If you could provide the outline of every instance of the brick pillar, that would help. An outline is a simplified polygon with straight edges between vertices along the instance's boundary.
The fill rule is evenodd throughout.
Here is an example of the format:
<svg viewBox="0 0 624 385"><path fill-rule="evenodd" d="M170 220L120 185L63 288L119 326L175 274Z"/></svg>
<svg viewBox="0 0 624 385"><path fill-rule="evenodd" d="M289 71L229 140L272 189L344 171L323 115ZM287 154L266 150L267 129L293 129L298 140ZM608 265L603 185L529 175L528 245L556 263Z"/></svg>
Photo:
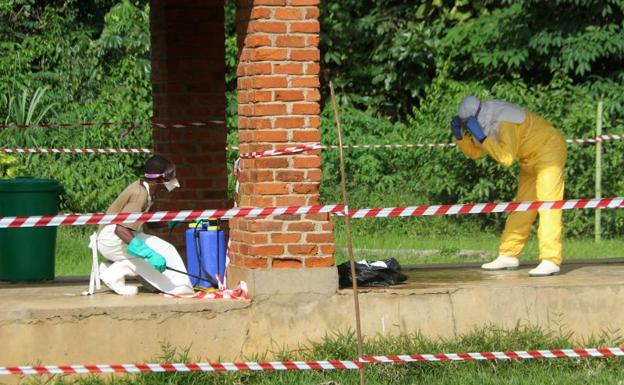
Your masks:
<svg viewBox="0 0 624 385"><path fill-rule="evenodd" d="M196 0L152 0L150 16L153 95L153 116L155 121L165 123L214 120L225 120L225 69L224 0ZM159 197L159 210L222 208L227 206L226 126L209 127L153 129L155 151L169 158L177 164L177 173L181 188ZM175 233L174 243L179 247L183 247L183 229L179 228Z"/></svg>
<svg viewBox="0 0 624 385"><path fill-rule="evenodd" d="M240 152L274 149L320 141L319 42L318 0L238 0L237 17L237 29L239 46L238 83ZM333 257L334 250L332 224L327 214L282 216L259 219L233 219L230 224L232 244L231 253L230 282L244 279L249 283L252 295L271 294L282 292L336 292L337 280ZM319 151L288 156L243 160L240 191L240 206L245 207L319 205L318 189L321 179L321 160Z"/></svg>

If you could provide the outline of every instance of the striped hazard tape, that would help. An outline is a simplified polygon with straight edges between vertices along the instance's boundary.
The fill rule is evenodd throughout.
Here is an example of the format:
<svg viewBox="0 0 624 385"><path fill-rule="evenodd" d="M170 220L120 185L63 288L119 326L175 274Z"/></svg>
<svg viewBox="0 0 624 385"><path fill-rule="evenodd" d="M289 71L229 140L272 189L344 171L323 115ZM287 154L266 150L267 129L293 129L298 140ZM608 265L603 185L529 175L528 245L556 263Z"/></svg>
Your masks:
<svg viewBox="0 0 624 385"><path fill-rule="evenodd" d="M496 360L562 359L567 358L591 358L624 357L624 348L588 348L493 352L463 353L422 354L408 355L391 355L363 357L358 360L291 361L253 362L195 363L166 363L162 364L152 363L141 364L59 365L24 366L14 366L0 367L0 375L31 375L64 374L109 373L159 373L182 372L227 372L250 371L299 371L322 370L353 370L360 369L363 365L423 362L434 362Z"/></svg>
<svg viewBox="0 0 624 385"><path fill-rule="evenodd" d="M566 349L539 350L525 351L490 352L468 353L417 354L413 355L397 355L375 356L363 357L361 361L368 364L381 363L381 364L398 363L423 362L464 361L497 360L518 360L541 359L574 358L624 357L624 348L618 347L616 348L588 348Z"/></svg>
<svg viewBox="0 0 624 385"><path fill-rule="evenodd" d="M218 372L253 371L277 371L296 370L300 371L319 370L358 369L364 364L354 361L292 361L270 362L235 362L213 363L196 363L138 364L96 365L66 365L24 366L0 367L0 375L31 375L54 374L76 374L99 373L143 373L150 372L154 373L173 372Z"/></svg>
<svg viewBox="0 0 624 385"><path fill-rule="evenodd" d="M118 122L106 121L108 122L80 122L60 123L38 124L0 124L0 129L15 128L43 128L47 129L52 128L77 127L109 126L135 126L141 124L141 122L122 121ZM152 126L160 128L180 128L203 127L220 126L225 125L225 121L221 120L209 120L207 121L170 122L159 122L153 121L149 122Z"/></svg>
<svg viewBox="0 0 624 385"><path fill-rule="evenodd" d="M51 216L38 216L20 217L10 216L0 217L0 228L72 226L121 223L181 221L191 221L197 219L228 219L237 217L258 218L270 216L312 214L324 213L338 215L344 215L348 212L349 217L356 219L365 218L410 217L475 214L534 211L556 209L566 210L577 209L594 209L598 208L611 209L624 207L624 196L615 198L587 199L578 199L551 201L536 201L439 205L428 205L401 207L349 209L342 205L293 206L289 207L243 208L151 212L141 213L95 214L66 214Z"/></svg>
<svg viewBox="0 0 624 385"><path fill-rule="evenodd" d="M153 150L145 148L49 148L43 147L29 148L16 147L12 148L0 148L0 153L15 154L72 154L76 155L85 154L141 154L152 153ZM252 159L265 157L289 155L311 151L326 149L337 149L338 145L322 145L319 143L309 144L289 147L282 149L249 152L240 154L239 157L243 159ZM364 144L344 145L343 148L348 149L390 149L413 148L448 148L455 147L456 143L428 143L406 144ZM624 140L624 135L612 134L608 134L593 138L579 138L565 140L569 143L574 144L582 144L603 142L607 141ZM168 128L199 127L222 124L224 123L217 120L212 123L206 122L172 123L170 124L152 123L155 127ZM225 150L239 150L239 146L227 146Z"/></svg>
<svg viewBox="0 0 624 385"><path fill-rule="evenodd" d="M145 148L0 148L0 153L13 154L87 154L149 154L153 152L151 149Z"/></svg>

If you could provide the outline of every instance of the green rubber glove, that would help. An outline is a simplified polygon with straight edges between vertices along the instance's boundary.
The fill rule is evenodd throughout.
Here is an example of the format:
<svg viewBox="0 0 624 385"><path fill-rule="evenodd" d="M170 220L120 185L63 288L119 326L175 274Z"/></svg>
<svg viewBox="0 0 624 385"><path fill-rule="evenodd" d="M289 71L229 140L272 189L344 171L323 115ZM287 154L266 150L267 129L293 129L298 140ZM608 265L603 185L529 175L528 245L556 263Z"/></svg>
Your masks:
<svg viewBox="0 0 624 385"><path fill-rule="evenodd" d="M167 227L169 231L171 231L180 224L184 222L180 221L179 221L173 220L175 221L171 221L167 222Z"/></svg>
<svg viewBox="0 0 624 385"><path fill-rule="evenodd" d="M143 240L135 236L128 245L128 252L131 254L141 258L146 259L149 264L156 270L162 273L166 268L166 259L161 255L148 246Z"/></svg>

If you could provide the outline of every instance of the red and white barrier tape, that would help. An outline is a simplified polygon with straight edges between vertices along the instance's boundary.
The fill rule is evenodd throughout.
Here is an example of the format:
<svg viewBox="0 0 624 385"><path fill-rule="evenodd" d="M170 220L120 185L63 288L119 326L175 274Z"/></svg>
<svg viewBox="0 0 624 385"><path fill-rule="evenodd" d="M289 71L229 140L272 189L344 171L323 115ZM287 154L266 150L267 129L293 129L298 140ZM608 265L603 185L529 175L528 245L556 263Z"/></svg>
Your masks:
<svg viewBox="0 0 624 385"><path fill-rule="evenodd" d="M337 149L338 145L321 145L319 142L314 144L304 145L286 148L281 150L274 150L260 151L240 154L240 158L257 158L269 156L286 155L313 150L326 149ZM343 148L348 149L378 149L382 148L387 149L412 148L445 148L456 147L455 143L448 142L446 143L428 143L406 144L364 144L344 145ZM624 140L624 135L614 134L606 134L593 138L581 138L567 139L566 142L572 144L581 144L602 142L609 141ZM239 146L228 146L226 150L238 150Z"/></svg>
<svg viewBox="0 0 624 385"><path fill-rule="evenodd" d="M117 122L112 122L84 122L62 123L38 124L27 125L19 124L1 124L0 129L13 128L52 128L75 127L107 126L121 125L133 127L141 123L139 122L131 122L127 121ZM220 120L209 120L207 121L162 123L153 121L148 123L152 125L152 126L162 128L178 128L201 127L224 125L226 121Z"/></svg>
<svg viewBox="0 0 624 385"><path fill-rule="evenodd" d="M363 357L361 361L367 364L383 363L381 364L396 363L423 362L458 361L499 360L517 360L540 359L574 358L611 357L624 357L624 348L618 347L616 348L587 348L520 351L494 352L466 353L419 354L411 355L398 355L376 356Z"/></svg>
<svg viewBox="0 0 624 385"><path fill-rule="evenodd" d="M221 120L208 120L210 121L183 122L163 123L151 121L151 125L154 127L163 128L182 128L203 127L207 127L222 126L226 124L226 122Z"/></svg>
<svg viewBox="0 0 624 385"><path fill-rule="evenodd" d="M476 361L481 360L518 360L541 359L586 358L624 357L624 348L589 348L499 352L455 353L375 356L363 357L359 360L291 361L257 362L194 363L167 363L163 364L149 363L145 364L55 365L27 366L16 366L0 367L0 375L38 375L61 374L114 373L154 373L177 372L227 372L250 371L298 371L321 370L355 370L360 368L364 365L422 362Z"/></svg>
<svg viewBox="0 0 624 385"><path fill-rule="evenodd" d="M344 205L319 205L313 206L272 207L262 208L242 208L199 210L149 212L143 213L97 214L66 214L51 216L7 217L0 217L0 228L48 227L63 226L71 226L122 223L182 221L191 221L197 219L228 219L236 217L257 218L270 216L312 214L324 213L338 215L345 215L346 210ZM577 199L553 201L538 201L437 205L379 208L349 209L348 214L352 219L369 218L408 217L454 215L535 211L539 210L560 209L564 210L577 209L612 209L624 207L624 196L614 198L588 199Z"/></svg>
<svg viewBox="0 0 624 385"><path fill-rule="evenodd" d="M286 148L277 150L271 150L261 151L246 153L241 153L238 158L244 159L248 159L266 157L274 156L287 155L299 153L314 150L320 150L322 147L319 142L314 144L312 144L290 147Z"/></svg>
<svg viewBox="0 0 624 385"><path fill-rule="evenodd" d="M130 126L136 124L133 122L124 121L120 122L84 122L62 123L38 124L27 125L21 124L4 124L0 125L0 129L15 128L43 128L47 129L52 128L77 127L105 126L111 126L116 125Z"/></svg>
<svg viewBox="0 0 624 385"><path fill-rule="evenodd" d="M151 154L153 151L147 148L0 148L0 153L13 154Z"/></svg>
<svg viewBox="0 0 624 385"><path fill-rule="evenodd" d="M141 373L150 372L154 373L173 372L209 372L242 371L278 371L295 370L300 371L319 370L358 369L364 364L354 361L293 361L271 362L235 362L213 363L176 363L158 364L150 363L146 364L88 365L66 365L24 366L0 367L0 375L31 375L54 374L76 374L99 373Z"/></svg>
<svg viewBox="0 0 624 385"><path fill-rule="evenodd" d="M15 154L114 154L118 153L127 154L152 153L153 150L145 148L21 148L0 148L0 153ZM257 151L245 153L242 153L238 156L243 159L250 159L274 156L290 155L309 151L325 149L335 149L339 147L335 145L322 145L318 143L290 147L282 149L274 150ZM456 143L433 143L429 144L376 144L344 145L343 148L348 149L373 149L428 148L436 148L455 147ZM568 139L566 142L576 144L593 143L616 140L624 140L624 135L609 134L593 138L587 138ZM214 121L212 122L198 122L165 124L157 123L153 123L154 126L165 128L198 127L221 124L225 123L221 121ZM227 146L225 150L238 150L239 146ZM125 131L122 136L126 136L129 131Z"/></svg>

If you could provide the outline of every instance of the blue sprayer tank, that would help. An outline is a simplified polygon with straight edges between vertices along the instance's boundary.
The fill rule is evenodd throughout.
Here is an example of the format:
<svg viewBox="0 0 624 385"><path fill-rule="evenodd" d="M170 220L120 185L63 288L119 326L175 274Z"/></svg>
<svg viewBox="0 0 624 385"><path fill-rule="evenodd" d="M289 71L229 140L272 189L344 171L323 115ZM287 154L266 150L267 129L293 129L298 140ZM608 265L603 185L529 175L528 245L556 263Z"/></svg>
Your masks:
<svg viewBox="0 0 624 385"><path fill-rule="evenodd" d="M224 233L219 224L213 225L207 222L190 223L186 233L187 270L189 274L205 278L207 273L216 280L218 275L222 281L225 271L226 247L226 243ZM207 280L195 278L190 278L192 285L202 287L212 287L212 284Z"/></svg>

